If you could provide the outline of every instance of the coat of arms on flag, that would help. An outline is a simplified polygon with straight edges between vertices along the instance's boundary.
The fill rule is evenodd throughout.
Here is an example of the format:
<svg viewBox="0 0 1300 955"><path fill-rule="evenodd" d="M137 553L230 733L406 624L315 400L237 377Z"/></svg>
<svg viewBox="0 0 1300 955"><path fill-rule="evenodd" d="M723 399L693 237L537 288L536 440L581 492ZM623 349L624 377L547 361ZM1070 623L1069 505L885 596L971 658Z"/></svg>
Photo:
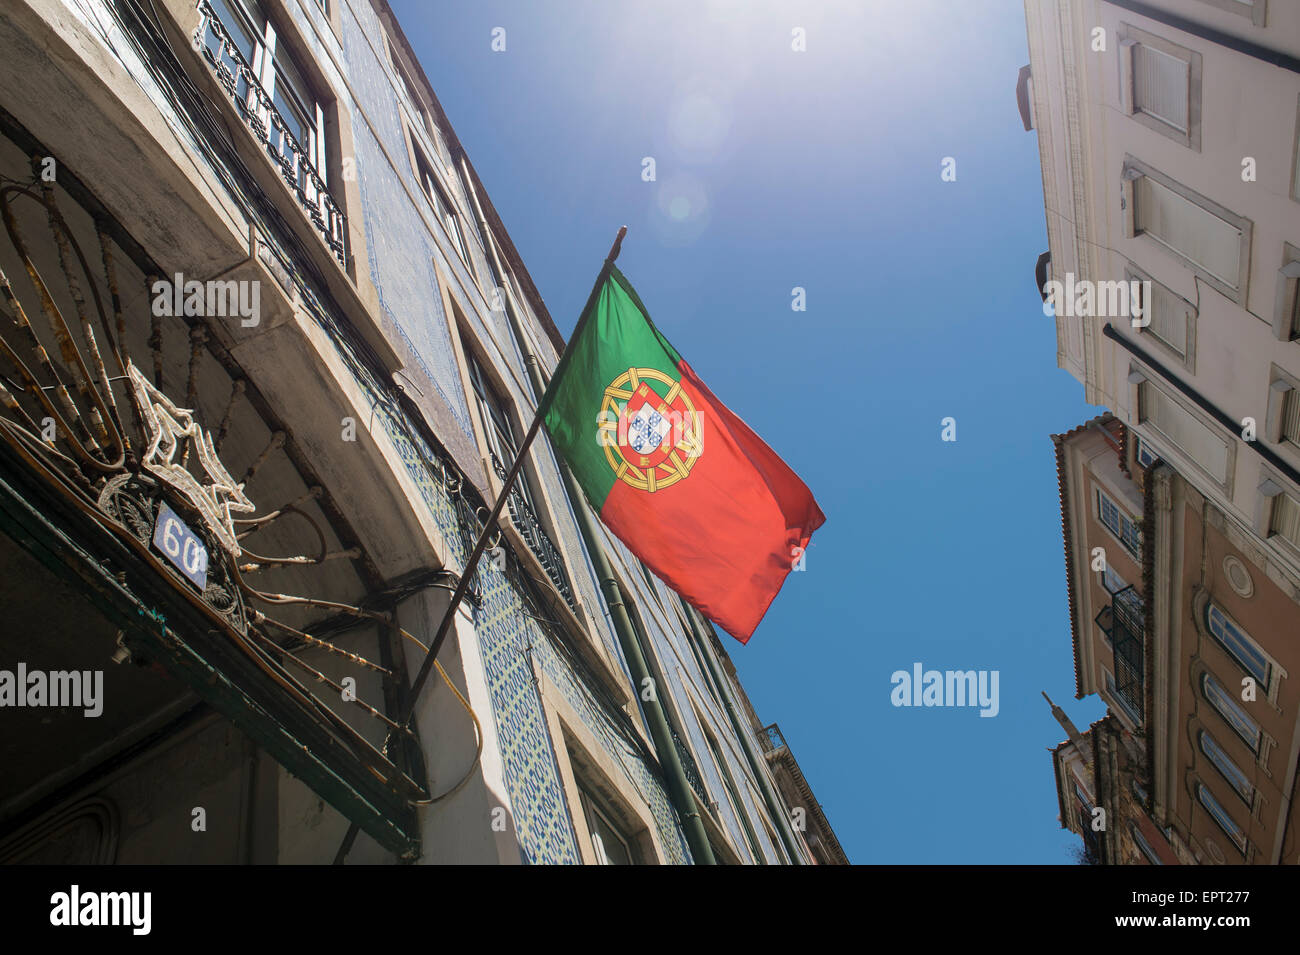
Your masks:
<svg viewBox="0 0 1300 955"><path fill-rule="evenodd" d="M607 458L617 477L639 490L654 492L686 478L702 452L702 419L679 380L652 368L630 368L607 386L599 425ZM616 422L612 429L604 422Z"/></svg>

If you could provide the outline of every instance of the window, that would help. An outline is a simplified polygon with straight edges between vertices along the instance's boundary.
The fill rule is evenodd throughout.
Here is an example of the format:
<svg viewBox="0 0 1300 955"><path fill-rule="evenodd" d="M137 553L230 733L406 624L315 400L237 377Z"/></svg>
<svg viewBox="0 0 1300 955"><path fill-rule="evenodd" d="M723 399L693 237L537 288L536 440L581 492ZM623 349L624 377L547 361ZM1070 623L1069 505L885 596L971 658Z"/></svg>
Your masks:
<svg viewBox="0 0 1300 955"><path fill-rule="evenodd" d="M1187 133L1189 108L1188 97L1189 65L1185 60L1144 44L1136 44L1134 48L1134 105L1136 109L1165 123L1181 133Z"/></svg>
<svg viewBox="0 0 1300 955"><path fill-rule="evenodd" d="M1247 842L1245 831L1235 823L1227 811L1217 800L1203 783L1197 782L1196 789L1198 799L1225 833L1243 854L1246 850Z"/></svg>
<svg viewBox="0 0 1300 955"><path fill-rule="evenodd" d="M1194 150L1200 150L1201 74L1202 70L1201 55L1125 23L1122 29L1119 51L1120 61L1120 96L1122 108L1139 123Z"/></svg>
<svg viewBox="0 0 1300 955"><path fill-rule="evenodd" d="M1128 586L1122 577L1116 572L1111 564L1108 561L1105 568L1101 574L1103 588L1104 587L1112 596Z"/></svg>
<svg viewBox="0 0 1300 955"><path fill-rule="evenodd" d="M1200 747L1202 751L1238 794L1249 805L1253 802L1254 788L1246 774L1237 766L1207 731L1201 730L1198 735Z"/></svg>
<svg viewBox="0 0 1300 955"><path fill-rule="evenodd" d="M490 451L500 466L498 474L509 469L517 456L518 444L513 426L507 410L507 406L489 380L481 364L472 350L465 348L466 360L480 422ZM526 470L521 469L514 485L530 508L537 513L534 498Z"/></svg>
<svg viewBox="0 0 1300 955"><path fill-rule="evenodd" d="M1300 451L1300 379L1295 378L1277 365L1272 365L1270 371L1270 383L1268 395L1265 431L1268 440L1274 443L1285 443L1294 451Z"/></svg>
<svg viewBox="0 0 1300 955"><path fill-rule="evenodd" d="M398 86L419 127L429 136L434 147L435 157L445 174L449 158L449 154L440 129L427 105L418 85L412 78L412 74L396 54L391 39L388 43L390 59L398 79Z"/></svg>
<svg viewBox="0 0 1300 955"><path fill-rule="evenodd" d="M1269 533L1278 535L1294 547L1300 549L1300 502L1285 492L1280 492L1273 497L1271 518L1269 524Z"/></svg>
<svg viewBox="0 0 1300 955"><path fill-rule="evenodd" d="M1202 692L1205 698L1224 720L1254 753L1258 753L1261 745L1261 730L1258 724L1248 716L1246 712L1219 681L1206 672L1202 677Z"/></svg>
<svg viewBox="0 0 1300 955"><path fill-rule="evenodd" d="M1151 302L1143 304L1144 309L1149 305L1150 324L1148 328L1150 333L1181 357L1185 355L1187 347L1187 334L1186 313L1181 306L1181 301L1177 301L1161 286L1152 285L1151 290Z"/></svg>
<svg viewBox="0 0 1300 955"><path fill-rule="evenodd" d="M1126 233L1131 237L1145 235L1197 272L1211 285L1235 302L1244 304L1252 223L1137 161L1129 159L1125 164L1123 177Z"/></svg>
<svg viewBox="0 0 1300 955"><path fill-rule="evenodd" d="M1273 668L1271 662L1253 640L1240 628L1216 604L1208 603L1205 612L1205 620L1207 628L1217 641L1266 692L1270 687Z"/></svg>
<svg viewBox="0 0 1300 955"><path fill-rule="evenodd" d="M1135 441L1135 459L1140 467L1144 469L1150 466L1159 460L1159 455L1141 436L1134 434L1133 437Z"/></svg>
<svg viewBox="0 0 1300 955"><path fill-rule="evenodd" d="M1282 265L1278 271L1278 284L1273 320L1274 336L1281 341L1290 341L1300 337L1300 248L1289 243L1283 243Z"/></svg>
<svg viewBox="0 0 1300 955"><path fill-rule="evenodd" d="M1200 418L1152 383L1144 380L1138 390L1139 420L1151 426L1223 487L1228 484L1230 452L1228 442Z"/></svg>
<svg viewBox="0 0 1300 955"><path fill-rule="evenodd" d="M1119 689L1111 672L1105 669L1104 673L1106 688L1111 699L1115 701L1135 726L1142 726L1142 715L1135 705L1137 701L1131 701L1128 697L1133 694L1122 693Z"/></svg>
<svg viewBox="0 0 1300 955"><path fill-rule="evenodd" d="M744 807L727 764L722 756L717 742L704 723L700 720L700 726L713 759L723 783L727 798L734 817L740 822L753 862L761 865L764 861L764 857L759 848L748 815L743 811Z"/></svg>
<svg viewBox="0 0 1300 955"><path fill-rule="evenodd" d="M619 827L606 812L602 811L593 797L583 788L579 786L579 794L591 839L593 851L600 865L637 865L637 856L633 842Z"/></svg>
<svg viewBox="0 0 1300 955"><path fill-rule="evenodd" d="M1087 853L1091 859L1100 860L1101 854L1101 845L1098 831L1094 830L1092 825L1094 808L1088 796L1076 780L1074 784L1075 796L1075 806L1078 817L1079 831L1084 841Z"/></svg>
<svg viewBox="0 0 1300 955"><path fill-rule="evenodd" d="M1119 540L1130 554L1137 560L1141 560L1141 536L1140 527L1124 512L1115 503L1104 491L1098 490L1098 515L1100 520Z"/></svg>
<svg viewBox="0 0 1300 955"><path fill-rule="evenodd" d="M1163 865L1164 863L1136 824L1130 820L1128 824L1131 837L1133 842L1150 865Z"/></svg>
<svg viewBox="0 0 1300 955"><path fill-rule="evenodd" d="M1145 324L1136 329L1140 334L1149 336L1175 356L1190 371L1194 371L1196 310L1194 306L1132 264L1126 270L1126 280L1139 283L1148 282L1149 286L1137 285L1141 312ZM1149 289L1149 301L1141 300L1142 292Z"/></svg>
<svg viewBox="0 0 1300 955"><path fill-rule="evenodd" d="M449 236L460 258L468 269L469 257L459 215L440 183L429 160L425 157L419 146L411 139L417 174L421 187L433 206L435 213Z"/></svg>
<svg viewBox="0 0 1300 955"><path fill-rule="evenodd" d="M299 189L314 201L316 187L303 164L308 162L324 185L326 176L323 112L297 62L279 39L277 32L257 0L211 0L212 7L261 89L269 99L284 127L277 125L239 69L229 50L222 54L219 41L213 33L206 33L208 50L236 77L236 95L243 99L265 129L266 138Z"/></svg>

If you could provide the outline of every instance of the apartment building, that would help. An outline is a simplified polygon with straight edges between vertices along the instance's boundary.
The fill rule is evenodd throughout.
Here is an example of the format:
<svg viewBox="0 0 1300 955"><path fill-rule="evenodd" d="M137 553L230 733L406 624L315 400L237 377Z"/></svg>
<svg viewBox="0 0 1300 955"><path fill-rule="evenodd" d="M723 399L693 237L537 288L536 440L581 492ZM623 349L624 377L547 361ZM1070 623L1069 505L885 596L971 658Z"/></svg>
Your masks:
<svg viewBox="0 0 1300 955"><path fill-rule="evenodd" d="M1300 660L1294 599L1266 574L1269 558L1260 540L1240 530L1224 511L1108 412L1063 435L1055 437L1077 698L1098 694L1110 712L1082 734L1054 707L1068 739L1053 751L1062 825L1082 835L1089 860L1110 864L1294 864L1300 861L1300 813L1294 799L1300 739L1300 688L1295 678Z"/></svg>
<svg viewBox="0 0 1300 955"><path fill-rule="evenodd" d="M758 720L713 629L608 534L572 490L544 438L535 443L434 662L429 650L565 343L387 2L376 0L17 0L0 10L0 607L0 862L814 864L847 861L810 789L780 788Z"/></svg>
<svg viewBox="0 0 1300 955"><path fill-rule="evenodd" d="M1058 363L1083 383L1087 402L1107 408L1218 507L1232 524L1260 539L1268 578L1294 597L1300 572L1300 325L1297 312L1300 244L1300 6L1269 0L1026 0L1030 63L1021 73L1017 96L1024 125L1039 138L1049 248L1038 261L1035 282L1047 298L1050 282L1072 293L1054 304Z"/></svg>

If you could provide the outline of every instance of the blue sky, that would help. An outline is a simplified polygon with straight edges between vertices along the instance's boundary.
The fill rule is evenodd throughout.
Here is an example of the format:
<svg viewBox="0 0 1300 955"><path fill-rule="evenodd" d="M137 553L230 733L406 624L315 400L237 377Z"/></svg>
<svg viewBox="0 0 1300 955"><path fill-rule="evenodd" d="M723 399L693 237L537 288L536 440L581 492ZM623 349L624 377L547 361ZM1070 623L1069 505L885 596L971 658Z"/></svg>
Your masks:
<svg viewBox="0 0 1300 955"><path fill-rule="evenodd" d="M828 519L809 548L806 572L792 575L749 645L729 647L747 691L762 719L778 722L852 861L862 863L1068 863L1077 838L1060 829L1048 748L1064 737L1038 692L1046 689L1082 727L1104 712L1097 700L1075 701L1052 434L1095 415L1076 380L1055 367L1054 329L1033 286L1033 264L1046 242L1036 135L1023 130L1015 104L1015 74L1028 59L1021 0L762 3L746 0L426 3L392 0L395 11L560 329L569 333L619 224L630 228L619 262L658 325L716 393L774 447L809 484ZM999 670L1000 713L983 719L975 709L893 707L891 675L918 662L930 668ZM941 442L942 418L956 418L957 441ZM956 159L956 181L940 181L944 157ZM806 289L806 312L790 309L795 286ZM494 27L505 28L505 52L490 49ZM795 27L805 30L806 52L790 49ZM655 157L656 182L641 179L646 156Z"/></svg>

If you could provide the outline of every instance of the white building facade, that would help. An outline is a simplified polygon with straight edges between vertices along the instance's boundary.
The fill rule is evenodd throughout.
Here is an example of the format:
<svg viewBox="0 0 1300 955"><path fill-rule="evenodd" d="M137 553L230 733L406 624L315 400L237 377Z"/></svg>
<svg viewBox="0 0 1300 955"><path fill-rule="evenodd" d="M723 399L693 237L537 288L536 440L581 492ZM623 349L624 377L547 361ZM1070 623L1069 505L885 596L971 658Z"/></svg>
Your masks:
<svg viewBox="0 0 1300 955"><path fill-rule="evenodd" d="M1025 0L1031 64L1022 71L1018 96L1025 127L1037 131L1050 250L1040 259L1036 281L1056 291L1057 362L1083 383L1087 402L1110 409L1135 434L1142 464L1156 456L1168 461L1228 516L1236 538L1282 589L1300 601L1300 315L1297 310L1300 254L1300 5L1271 0ZM1124 307L1147 291L1141 311Z"/></svg>

